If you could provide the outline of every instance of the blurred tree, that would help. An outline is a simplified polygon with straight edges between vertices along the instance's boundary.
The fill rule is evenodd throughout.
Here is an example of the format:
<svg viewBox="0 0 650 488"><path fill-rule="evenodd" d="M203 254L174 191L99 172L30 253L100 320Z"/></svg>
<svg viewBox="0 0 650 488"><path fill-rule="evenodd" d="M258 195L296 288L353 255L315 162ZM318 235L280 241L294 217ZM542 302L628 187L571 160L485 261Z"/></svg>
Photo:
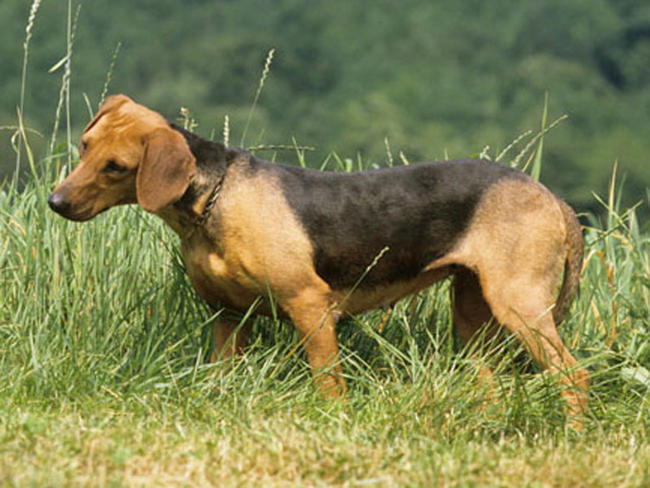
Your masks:
<svg viewBox="0 0 650 488"><path fill-rule="evenodd" d="M378 0L306 2L295 0L185 1L145 0L139 2L84 0L73 54L72 103L74 130L78 133L88 120L84 93L96 107L116 44L123 42L109 91L125 93L175 119L181 106L189 107L199 121L199 133L221 137L224 114L230 116L232 142L239 141L269 48L277 50L247 137L248 143L291 143L292 138L318 148L307 156L310 164L318 165L330 150L353 158L358 152L377 165L385 161L384 137L395 151L403 150L411 160L474 155L488 144L494 154L527 129L538 129L545 92L550 93L550 119L566 113L570 119L554 130L546 142L542 178L550 186L583 208L593 201L590 191L604 192L614 159L619 161L622 173L628 173L627 203L641 199L650 183L647 158L650 148L650 4L633 0L464 1ZM42 2L30 48L25 121L47 137L30 139L40 155L51 130L62 72L47 73L65 54L66 2ZM15 124L22 65L22 42L30 1L4 0L0 5L0 125ZM8 144L10 130L0 132L0 177L11 173L14 159ZM282 153L280 159L293 160L291 153Z"/></svg>

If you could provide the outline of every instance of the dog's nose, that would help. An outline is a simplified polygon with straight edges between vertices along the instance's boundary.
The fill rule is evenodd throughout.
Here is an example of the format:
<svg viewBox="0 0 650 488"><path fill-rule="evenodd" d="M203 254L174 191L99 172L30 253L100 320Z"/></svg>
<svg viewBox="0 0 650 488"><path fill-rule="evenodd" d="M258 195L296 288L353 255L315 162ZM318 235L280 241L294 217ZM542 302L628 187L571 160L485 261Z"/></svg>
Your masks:
<svg viewBox="0 0 650 488"><path fill-rule="evenodd" d="M64 214L70 209L70 205L60 193L53 192L48 199L48 203L51 209L60 214Z"/></svg>

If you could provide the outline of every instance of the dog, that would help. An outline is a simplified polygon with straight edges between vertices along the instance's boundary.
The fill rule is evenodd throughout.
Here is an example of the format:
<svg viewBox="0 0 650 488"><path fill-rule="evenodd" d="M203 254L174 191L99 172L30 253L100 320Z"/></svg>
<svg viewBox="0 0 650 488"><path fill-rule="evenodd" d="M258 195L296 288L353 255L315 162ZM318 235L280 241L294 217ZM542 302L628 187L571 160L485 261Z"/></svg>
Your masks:
<svg viewBox="0 0 650 488"><path fill-rule="evenodd" d="M337 356L336 322L339 316L390 305L447 277L453 277L453 320L460 339L466 343L475 339L486 324L493 323L515 335L544 370L555 373L564 386L562 393L571 416L579 416L587 406L589 378L562 342L555 327L566 314L577 289L583 257L582 231L572 209L539 183L518 170L484 160L429 162L345 174L302 168L264 161L245 151L200 138L126 96L114 94L105 101L81 135L79 164L49 196L49 207L67 219L83 222L114 206L135 203L164 220L180 236L181 250L190 280L197 293L214 309L226 309L214 325L215 352L229 358L244 348L250 325L238 330L238 318L262 297L272 297L280 312L289 317L299 332L318 388L327 396L338 396L346 391ZM262 300L254 313L271 314L269 300Z"/></svg>

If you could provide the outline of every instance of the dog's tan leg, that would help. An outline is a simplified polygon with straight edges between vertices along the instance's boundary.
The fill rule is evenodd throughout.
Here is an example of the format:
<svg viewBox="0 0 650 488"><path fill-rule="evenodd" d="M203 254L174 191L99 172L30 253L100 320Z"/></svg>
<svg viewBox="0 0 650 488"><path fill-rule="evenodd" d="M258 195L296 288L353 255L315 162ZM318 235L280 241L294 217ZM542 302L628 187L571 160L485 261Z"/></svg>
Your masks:
<svg viewBox="0 0 650 488"><path fill-rule="evenodd" d="M579 427L580 422L575 418L583 413L587 405L588 399L589 376L586 370L576 367L577 362L561 341L550 313L546 313L541 319L529 314L527 324L518 315L512 314L503 323L517 336L543 368L551 373L558 373L558 380L567 387L561 392L567 403L569 416L573 417L572 424Z"/></svg>
<svg viewBox="0 0 650 488"><path fill-rule="evenodd" d="M211 356L211 362L215 362L220 359L229 359L236 355L241 354L248 341L251 329L251 324L246 323L239 327L239 322L224 320L216 320L213 325L213 336L215 348Z"/></svg>
<svg viewBox="0 0 650 488"><path fill-rule="evenodd" d="M453 296L452 305L454 325L459 337L464 345L474 348L474 359L478 359L483 343L489 343L495 337L498 327L490 309L483 296L477 276L470 269L462 268L454 274L453 287ZM481 362L479 369L479 376L485 379L491 379L492 374L488 366Z"/></svg>
<svg viewBox="0 0 650 488"><path fill-rule="evenodd" d="M518 338L544 370L558 374L558 380L565 385L562 393L575 427L580 422L577 418L584 410L587 404L589 379L586 371L577 367L575 359L566 348L558 335L552 314L567 255L567 234L566 219L554 196L538 184L528 181L503 180L492 187L485 195L475 214L471 228L456 251L455 259L476 271L484 298L499 324Z"/></svg>
<svg viewBox="0 0 650 488"><path fill-rule="evenodd" d="M309 289L303 291L298 295L286 301L283 305L301 335L317 388L327 397L336 397L345 393L346 387L338 359L338 347L335 328L335 322L327 294L317 290Z"/></svg>
<svg viewBox="0 0 650 488"><path fill-rule="evenodd" d="M454 274L453 289L453 299L452 304L455 329L464 344L468 344L477 339L483 332L485 341L493 338L497 330L493 324L494 318L490 309L483 296L477 276L467 268L463 268ZM487 325L486 331L482 329Z"/></svg>
<svg viewBox="0 0 650 488"><path fill-rule="evenodd" d="M576 419L586 408L588 397L589 376L586 370L576 367L577 362L562 342L553 320L551 310L554 302L547 283L527 278L524 273L510 275L506 282L497 279L487 280L486 298L499 322L517 337L543 369L553 373L558 373L558 380L565 385L562 394L568 406L568 413L573 417L572 424L579 428L580 422Z"/></svg>

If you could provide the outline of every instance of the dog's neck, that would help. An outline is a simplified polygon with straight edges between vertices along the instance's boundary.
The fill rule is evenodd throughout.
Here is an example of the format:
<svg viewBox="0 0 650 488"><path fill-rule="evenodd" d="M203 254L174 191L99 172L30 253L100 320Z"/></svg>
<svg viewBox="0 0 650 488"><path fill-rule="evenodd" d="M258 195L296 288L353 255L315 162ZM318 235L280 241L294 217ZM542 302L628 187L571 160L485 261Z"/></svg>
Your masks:
<svg viewBox="0 0 650 488"><path fill-rule="evenodd" d="M196 171L186 191L180 199L173 204L173 210L164 212L163 218L180 234L179 230L185 229L189 227L202 227L206 222L208 215L219 196L219 191L223 183L229 165L242 154L241 150L234 148L226 148L223 144L202 138L170 122L171 127L182 134L187 142L190 149L196 159Z"/></svg>

